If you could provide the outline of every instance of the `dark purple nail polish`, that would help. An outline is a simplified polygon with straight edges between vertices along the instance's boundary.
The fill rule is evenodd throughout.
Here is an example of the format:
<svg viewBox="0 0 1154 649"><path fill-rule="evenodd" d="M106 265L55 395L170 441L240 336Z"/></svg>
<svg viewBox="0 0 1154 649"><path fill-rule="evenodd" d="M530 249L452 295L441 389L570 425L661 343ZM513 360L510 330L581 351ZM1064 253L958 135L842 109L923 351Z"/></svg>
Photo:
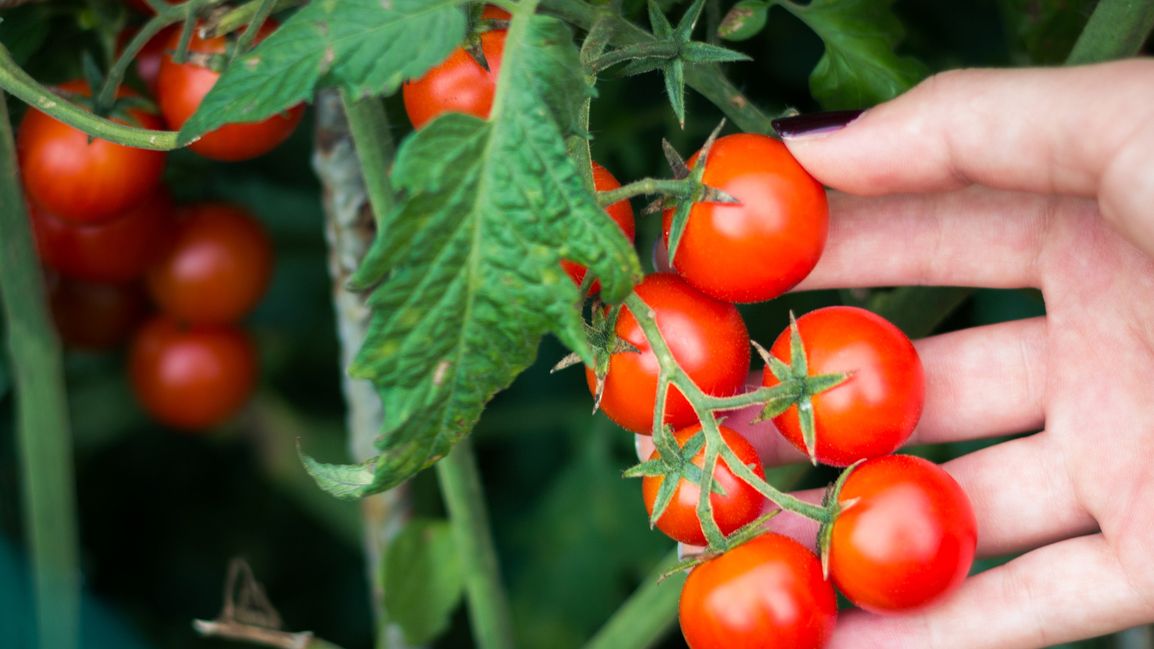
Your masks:
<svg viewBox="0 0 1154 649"><path fill-rule="evenodd" d="M862 115L865 110L842 110L799 115L773 120L772 125L779 135L783 138L790 138L834 132L844 127Z"/></svg>

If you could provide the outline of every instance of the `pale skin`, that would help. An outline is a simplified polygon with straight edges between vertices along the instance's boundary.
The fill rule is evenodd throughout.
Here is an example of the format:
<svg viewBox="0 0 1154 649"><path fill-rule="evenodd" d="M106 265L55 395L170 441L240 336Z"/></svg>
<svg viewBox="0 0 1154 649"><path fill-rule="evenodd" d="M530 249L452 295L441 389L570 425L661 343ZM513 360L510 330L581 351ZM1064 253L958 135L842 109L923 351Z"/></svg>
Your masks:
<svg viewBox="0 0 1154 649"><path fill-rule="evenodd" d="M873 108L841 130L785 139L792 153L819 181L832 188L830 237L823 259L797 290L905 285L942 285L1041 289L1047 316L934 336L916 342L927 373L927 399L923 418L910 444L994 438L1035 431L957 459L944 465L971 498L978 523L980 556L1025 553L1006 564L974 576L944 600L912 613L884 617L851 610L842 613L830 649L1029 649L1100 635L1154 621L1154 136L1154 59L1068 69L953 72L936 76L896 100ZM774 434L768 462L798 461L798 452ZM798 533L797 522L781 521L788 531Z"/></svg>

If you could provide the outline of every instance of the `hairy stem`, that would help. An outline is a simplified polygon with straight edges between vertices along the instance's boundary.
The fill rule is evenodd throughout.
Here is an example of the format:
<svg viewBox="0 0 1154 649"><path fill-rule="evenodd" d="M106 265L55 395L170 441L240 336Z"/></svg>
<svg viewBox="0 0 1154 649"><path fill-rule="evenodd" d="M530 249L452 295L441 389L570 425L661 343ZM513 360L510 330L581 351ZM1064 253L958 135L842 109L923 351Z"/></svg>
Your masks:
<svg viewBox="0 0 1154 649"><path fill-rule="evenodd" d="M599 205L607 206L617 202L639 196L659 194L681 198L687 198L692 195L694 189L693 185L688 183L684 180L674 180L645 178L628 184L613 190L597 193Z"/></svg>
<svg viewBox="0 0 1154 649"><path fill-rule="evenodd" d="M59 342L46 305L44 285L21 192L15 148L4 94L0 91L0 296L8 326L8 349L16 392L17 427L23 488L23 514L32 565L39 644L43 649L73 649L79 646L79 561L77 540L72 447Z"/></svg>

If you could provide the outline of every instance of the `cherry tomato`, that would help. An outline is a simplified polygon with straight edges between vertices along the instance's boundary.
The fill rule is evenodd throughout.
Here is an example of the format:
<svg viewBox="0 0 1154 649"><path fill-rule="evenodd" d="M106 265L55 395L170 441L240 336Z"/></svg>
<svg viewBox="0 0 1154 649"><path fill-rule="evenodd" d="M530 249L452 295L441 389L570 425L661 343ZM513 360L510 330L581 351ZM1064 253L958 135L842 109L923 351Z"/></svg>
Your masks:
<svg viewBox="0 0 1154 649"><path fill-rule="evenodd" d="M58 218L34 206L28 207L42 263L67 277L102 282L124 282L141 277L162 248L171 227L172 202L168 190L161 185L149 197L114 220L94 225L77 225Z"/></svg>
<svg viewBox="0 0 1154 649"><path fill-rule="evenodd" d="M606 212L617 224L628 239L632 242L635 236L635 226L633 210L628 200L623 200L612 204L605 208ZM605 168L594 161L592 165L594 186L596 191L600 192L616 189L621 186L617 179ZM562 259L562 266L572 279L579 287L584 279L587 268L577 263ZM599 281L595 279L589 292L594 293L599 292L600 286Z"/></svg>
<svg viewBox="0 0 1154 649"><path fill-rule="evenodd" d="M175 230L168 246L147 274L147 284L153 299L164 312L182 321L195 324L224 324L237 321L254 308L263 295L271 275L273 255L270 241L261 223L240 207L219 203L205 203L178 208Z"/></svg>
<svg viewBox="0 0 1154 649"><path fill-rule="evenodd" d="M727 535L756 519L761 513L765 499L757 490L735 475L723 459L719 459L714 475L714 482L724 490L724 495L714 492L710 498L715 520L722 534ZM696 512L700 491L697 484L680 479L672 500L655 525L674 540L691 545L706 545L706 539ZM720 426L720 432L725 442L743 463L750 467L757 476L764 479L764 472L756 449L741 435L728 427ZM664 480L664 476L645 476L642 481L643 499L648 513L652 515L655 499ZM676 431L675 437L681 447L703 427L699 424ZM704 446L693 458L695 466L702 467L704 462ZM661 455L656 449L649 459L653 460Z"/></svg>
<svg viewBox="0 0 1154 649"><path fill-rule="evenodd" d="M764 135L736 134L716 139L707 160L702 182L735 197L741 204L698 203L693 206L674 257L674 268L691 285L716 298L734 302L755 302L769 300L792 288L814 268L824 248L828 229L828 207L824 188L807 173L779 141ZM664 217L664 239L667 245L674 210L666 210ZM699 157L699 152L688 161L693 166Z"/></svg>
<svg viewBox="0 0 1154 649"><path fill-rule="evenodd" d="M50 283L49 294L50 307L60 338L66 346L77 349L98 350L113 348L126 340L148 313L148 301L142 288L135 284L106 284L64 279L60 279Z"/></svg>
<svg viewBox="0 0 1154 649"><path fill-rule="evenodd" d="M812 397L816 436L816 456L821 463L836 466L847 466L860 459L886 455L898 449L909 437L920 419L925 399L924 370L916 350L904 333L882 317L863 309L845 306L832 306L805 314L796 321L805 347L809 375L851 372L851 376L841 384ZM803 453L805 449L796 406L774 419L779 432ZM790 332L788 327L777 339L771 349L773 355L788 363L790 359ZM770 386L780 383L767 368L763 375L763 385Z"/></svg>
<svg viewBox="0 0 1154 649"><path fill-rule="evenodd" d="M634 291L656 314L656 323L677 362L701 390L714 396L728 396L741 391L749 368L749 337L745 324L736 308L731 304L713 299L692 288L675 275L658 273L647 276ZM614 422L633 433L651 435L657 386L658 362L640 326L628 308L622 308L615 327L616 335L636 347L638 352L624 351L611 355L600 407ZM678 429L697 423L697 418L690 404L674 387L667 396L664 422ZM595 392L596 378L592 368L586 368L587 383L591 393Z"/></svg>
<svg viewBox="0 0 1154 649"><path fill-rule="evenodd" d="M82 131L67 125L31 107L24 117L17 134L19 162L27 195L36 204L60 218L79 223L99 223L110 220L145 198L157 187L163 174L166 157L164 153L123 146L98 138L92 139ZM152 129L163 128L159 117L134 108L126 113L135 126ZM91 95L86 83L71 82L59 86L65 94L86 97ZM120 96L132 94L122 89ZM113 115L113 120L129 123Z"/></svg>
<svg viewBox="0 0 1154 649"><path fill-rule="evenodd" d="M825 645L834 630L837 616L836 598L832 587L823 577L820 562L812 552L790 538L769 532L693 568L683 586L679 606L680 626L690 649L819 649Z"/></svg>
<svg viewBox="0 0 1154 649"><path fill-rule="evenodd" d="M970 502L956 481L937 465L914 456L894 455L869 460L857 467L846 480L839 496L839 502L857 501L839 515L833 526L829 557L830 576L842 593L860 607L875 612L896 612L924 605L946 594L960 584L972 566L977 540L976 523Z"/></svg>
<svg viewBox="0 0 1154 649"><path fill-rule="evenodd" d="M465 49L458 47L442 62L430 70L422 78L404 83L402 94L406 112L415 129L419 129L436 117L447 112L461 112L487 120L492 105L505 44L506 30L492 30L480 34L481 48L489 69L485 70Z"/></svg>
<svg viewBox="0 0 1154 649"><path fill-rule="evenodd" d="M257 361L254 346L244 331L234 326L184 326L168 316L158 316L144 325L136 335L130 351L130 374L133 388L139 403L158 421L172 427L191 430L203 429L220 423L234 415L247 401L255 386L257 375Z"/></svg>
<svg viewBox="0 0 1154 649"><path fill-rule="evenodd" d="M290 136L303 117L304 105L298 105L283 112L256 122L228 124L209 132L188 147L204 157L220 161L237 161L251 159L269 152ZM158 101L162 114L172 129L180 129L199 107L204 98L215 84L220 74L191 60L177 64L170 54L178 48L180 33L175 33L168 43L161 63L157 84ZM228 44L227 37L201 38L194 33L189 45L189 53L201 56L226 53ZM257 42L272 33L277 26L269 20L258 31Z"/></svg>
<svg viewBox="0 0 1154 649"><path fill-rule="evenodd" d="M511 14L501 8L491 5L485 5L482 11L481 18L485 20L503 20L507 21L511 19Z"/></svg>

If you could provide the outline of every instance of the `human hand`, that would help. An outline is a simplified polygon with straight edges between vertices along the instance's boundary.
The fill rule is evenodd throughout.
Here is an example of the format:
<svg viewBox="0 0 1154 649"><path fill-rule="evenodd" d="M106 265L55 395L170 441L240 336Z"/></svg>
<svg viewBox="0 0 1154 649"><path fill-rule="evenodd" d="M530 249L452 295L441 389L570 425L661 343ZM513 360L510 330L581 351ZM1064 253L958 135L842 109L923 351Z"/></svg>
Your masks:
<svg viewBox="0 0 1154 649"><path fill-rule="evenodd" d="M802 134L791 131L798 123L782 125L787 146L816 178L841 193L831 196L831 232L824 257L798 290L919 284L1041 289L1047 307L1046 317L974 328L917 341L928 379L925 412L911 444L988 438L1042 429L1040 433L1003 442L945 464L972 500L979 527L979 554L987 556L1026 552L1020 558L971 578L944 601L910 614L884 617L856 611L843 614L830 648L1036 648L1154 621L1154 560L1147 546L1154 535L1154 285L1154 119L1154 60L1136 60L1072 69L952 72L934 77L901 98L873 109L838 131ZM771 458L798 460L796 451L777 435Z"/></svg>

